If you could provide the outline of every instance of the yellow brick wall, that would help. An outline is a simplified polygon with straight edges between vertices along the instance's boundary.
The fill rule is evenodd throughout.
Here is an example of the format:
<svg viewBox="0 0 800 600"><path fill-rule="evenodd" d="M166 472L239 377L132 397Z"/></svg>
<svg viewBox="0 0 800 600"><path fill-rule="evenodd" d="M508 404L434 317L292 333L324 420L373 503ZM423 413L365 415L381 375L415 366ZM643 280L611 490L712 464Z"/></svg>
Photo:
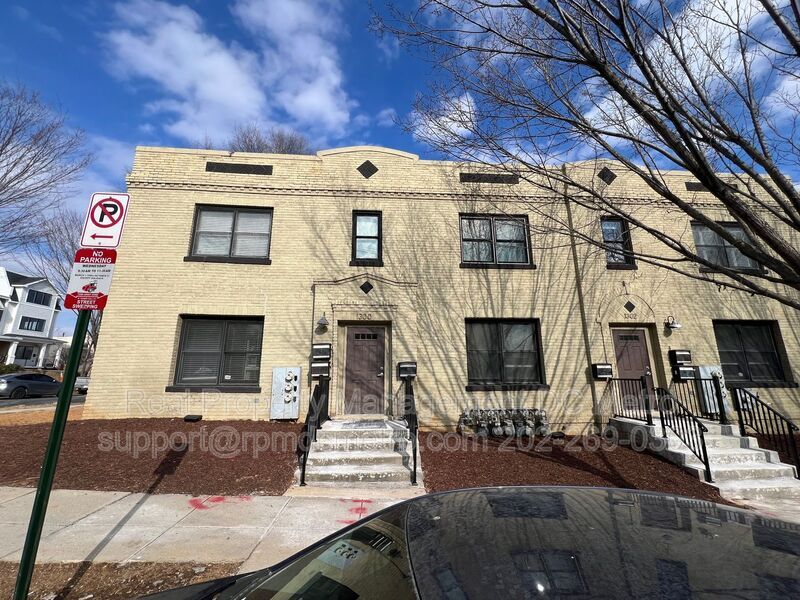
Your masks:
<svg viewBox="0 0 800 600"><path fill-rule="evenodd" d="M399 408L400 382L394 377L397 361L416 360L420 369L415 387L421 422L426 427L453 427L461 411L473 407L521 406L546 408L555 427L580 432L592 422L592 397L570 243L566 236L537 234L553 215L564 218L564 202L559 196L544 197L532 184L479 186L458 183L459 164L419 160L413 155L381 148L355 148L322 152L315 156L261 155L139 147L129 180L130 210L94 365L92 383L84 414L95 418L202 415L206 418L268 419L273 367L303 365L302 419L312 387L307 377L311 342L333 342L332 413L343 412L344 325L365 318L388 323L386 402ZM713 285L690 282L644 266L636 272L608 272L602 254L582 244L577 249L585 292L592 360L613 360L608 325L623 293L634 293L653 309L638 316L656 330L662 361L671 343L694 349L700 364L718 362L709 319L739 313L738 319L764 313L779 318L790 355L797 350L796 317L773 302L741 296L725 305ZM206 394L164 391L173 381L182 314L264 316L259 394ZM501 392L466 392L465 317L540 318L547 390ZM273 207L270 265L186 262L196 203ZM534 270L460 269L459 212L527 214L531 222ZM352 210L382 210L384 267L350 267ZM271 176L206 173L206 160L273 164ZM786 389L769 394L797 416L797 395ZM663 318L672 313L684 323L684 329L663 340ZM380 170L367 180L355 168L367 159ZM332 325L325 334L313 334L314 324L324 312ZM580 226L597 227L594 215L577 214ZM368 278L376 288L367 296L357 287Z"/></svg>

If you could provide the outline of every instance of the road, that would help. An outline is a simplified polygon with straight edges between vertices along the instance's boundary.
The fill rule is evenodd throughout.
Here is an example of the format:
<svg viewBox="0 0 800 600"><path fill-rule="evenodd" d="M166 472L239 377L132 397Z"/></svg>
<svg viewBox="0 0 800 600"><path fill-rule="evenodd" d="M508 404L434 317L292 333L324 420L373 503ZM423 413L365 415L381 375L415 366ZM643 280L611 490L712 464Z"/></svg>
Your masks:
<svg viewBox="0 0 800 600"><path fill-rule="evenodd" d="M19 400L14 399L0 398L0 411L7 409L40 408L45 408L50 406L54 406L57 401L57 397L54 396L50 397L43 397L19 399ZM73 394L72 405L79 405L85 403L86 395Z"/></svg>

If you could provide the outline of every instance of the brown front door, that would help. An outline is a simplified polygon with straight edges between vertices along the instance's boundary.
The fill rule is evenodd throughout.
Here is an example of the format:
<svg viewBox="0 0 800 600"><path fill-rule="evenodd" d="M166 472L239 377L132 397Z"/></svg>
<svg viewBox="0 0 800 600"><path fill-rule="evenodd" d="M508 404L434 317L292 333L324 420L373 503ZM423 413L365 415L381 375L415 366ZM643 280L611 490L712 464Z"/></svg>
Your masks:
<svg viewBox="0 0 800 600"><path fill-rule="evenodd" d="M643 329L613 329L612 332L616 358L617 372L617 377L621 379L639 379L643 376L647 376L648 386L652 391L653 381L647 346L647 332Z"/></svg>
<svg viewBox="0 0 800 600"><path fill-rule="evenodd" d="M354 326L347 328L347 340L345 374L345 414L383 414L385 375L384 371L385 359L385 327L366 327Z"/></svg>

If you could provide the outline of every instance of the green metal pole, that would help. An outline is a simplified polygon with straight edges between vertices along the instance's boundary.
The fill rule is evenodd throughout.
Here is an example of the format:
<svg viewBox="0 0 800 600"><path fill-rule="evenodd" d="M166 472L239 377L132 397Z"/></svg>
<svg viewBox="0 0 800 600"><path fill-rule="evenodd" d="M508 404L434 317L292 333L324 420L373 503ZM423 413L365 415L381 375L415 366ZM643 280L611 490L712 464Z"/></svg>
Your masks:
<svg viewBox="0 0 800 600"><path fill-rule="evenodd" d="M31 582L35 562L61 446L75 382L90 318L91 310L79 311L57 404L38 484L19 568L13 600L26 600Z"/></svg>

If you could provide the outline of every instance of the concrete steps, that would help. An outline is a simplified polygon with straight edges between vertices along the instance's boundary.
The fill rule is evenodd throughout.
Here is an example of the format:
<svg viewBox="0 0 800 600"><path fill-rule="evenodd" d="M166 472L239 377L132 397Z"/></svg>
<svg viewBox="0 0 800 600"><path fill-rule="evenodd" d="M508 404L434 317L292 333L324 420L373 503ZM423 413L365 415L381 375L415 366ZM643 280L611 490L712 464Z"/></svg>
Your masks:
<svg viewBox="0 0 800 600"><path fill-rule="evenodd" d="M316 441L311 444L306 467L306 482L312 485L344 487L361 486L396 487L410 485L412 463L411 446L408 430L403 422L398 421L357 419L357 420L327 421L317 432ZM418 457L417 481L421 483L421 464Z"/></svg>
<svg viewBox="0 0 800 600"><path fill-rule="evenodd" d="M737 425L723 425L702 420L708 431L704 435L713 483L723 497L740 500L754 500L800 498L800 480L795 479L795 467L780 462L777 452L760 448L756 439L748 436L739 436ZM704 480L705 472L703 463L671 430L667 429L667 437L663 439L661 425L656 418L653 427L642 422L619 418L611 418L610 425L616 427L620 440L636 440L638 445L644 443L647 448Z"/></svg>

